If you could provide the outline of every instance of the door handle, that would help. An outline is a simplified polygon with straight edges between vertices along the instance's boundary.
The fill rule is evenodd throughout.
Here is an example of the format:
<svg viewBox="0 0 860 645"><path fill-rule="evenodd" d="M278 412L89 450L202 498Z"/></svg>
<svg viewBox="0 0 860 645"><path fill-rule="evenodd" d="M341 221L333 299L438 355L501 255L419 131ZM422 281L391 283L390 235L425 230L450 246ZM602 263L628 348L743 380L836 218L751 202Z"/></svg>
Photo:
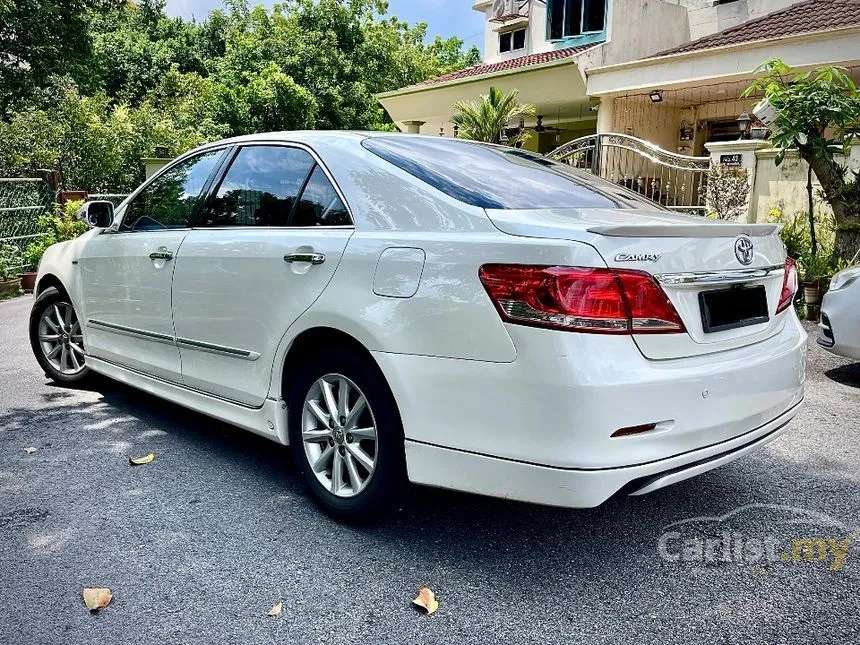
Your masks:
<svg viewBox="0 0 860 645"><path fill-rule="evenodd" d="M151 260L160 260L169 261L173 259L173 253L169 251L157 251L150 254L149 256Z"/></svg>
<svg viewBox="0 0 860 645"><path fill-rule="evenodd" d="M305 262L314 265L322 264L325 260L325 255L321 253L294 253L292 254L288 254L284 256L284 260L286 263Z"/></svg>

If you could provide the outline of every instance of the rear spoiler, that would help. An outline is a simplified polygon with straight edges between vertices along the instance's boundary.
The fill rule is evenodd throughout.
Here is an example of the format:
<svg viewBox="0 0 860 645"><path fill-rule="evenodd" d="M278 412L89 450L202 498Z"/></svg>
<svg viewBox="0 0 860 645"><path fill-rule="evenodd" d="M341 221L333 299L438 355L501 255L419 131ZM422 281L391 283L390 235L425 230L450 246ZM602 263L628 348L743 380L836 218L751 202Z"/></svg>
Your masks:
<svg viewBox="0 0 860 645"><path fill-rule="evenodd" d="M765 237L774 234L781 228L781 224L753 224L729 223L715 221L711 223L669 224L658 223L609 225L596 226L585 229L591 233L608 237L680 238L729 238L745 235L752 237Z"/></svg>

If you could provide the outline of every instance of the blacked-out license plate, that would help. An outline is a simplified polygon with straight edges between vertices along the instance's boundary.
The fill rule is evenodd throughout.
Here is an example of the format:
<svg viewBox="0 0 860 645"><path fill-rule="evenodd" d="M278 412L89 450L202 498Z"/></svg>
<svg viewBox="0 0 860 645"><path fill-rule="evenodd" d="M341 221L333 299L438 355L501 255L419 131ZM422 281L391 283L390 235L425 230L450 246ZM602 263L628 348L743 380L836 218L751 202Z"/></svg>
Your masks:
<svg viewBox="0 0 860 645"><path fill-rule="evenodd" d="M704 332L710 333L763 323L769 321L766 290L763 285L752 287L735 287L723 290L704 291L699 293L699 299Z"/></svg>

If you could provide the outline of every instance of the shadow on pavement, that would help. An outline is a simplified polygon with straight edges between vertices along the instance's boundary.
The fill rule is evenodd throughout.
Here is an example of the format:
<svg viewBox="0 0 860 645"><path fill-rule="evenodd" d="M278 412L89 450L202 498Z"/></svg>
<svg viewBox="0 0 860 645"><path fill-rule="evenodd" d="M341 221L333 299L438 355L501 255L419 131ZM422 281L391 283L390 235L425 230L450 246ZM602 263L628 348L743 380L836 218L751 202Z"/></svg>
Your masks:
<svg viewBox="0 0 860 645"><path fill-rule="evenodd" d="M856 363L844 365L831 369L825 372L825 376L840 384L856 388L860 388L860 362Z"/></svg>
<svg viewBox="0 0 860 645"><path fill-rule="evenodd" d="M234 494L250 480L271 494L258 499L250 495L242 512L268 517L270 523L300 535L318 530L360 539L383 562L398 558L398 553L421 551L421 566L462 566L477 571L497 571L501 559L523 589L535 585L557 586L558 575L610 576L609 569L626 568L634 561L659 562L655 544L666 525L692 516L720 514L747 503L762 502L804 505L803 486L821 481L814 464L787 460L775 452L761 452L742 461L643 497L616 496L596 509L558 509L418 487L410 488L409 504L384 523L370 526L341 526L317 511L303 490L286 447L117 383L99 382L97 390L86 393L87 401L60 386L41 395L43 404L34 409L15 408L0 417L0 427L5 434L34 425L57 430L57 459L75 459L72 449L62 450L62 432L92 433L92 444L119 453L115 445L130 445L148 432L169 434L170 449L191 475L202 469L216 470L229 463L234 489L211 492ZM829 494L853 500L860 491L857 482L836 477L828 482ZM298 508L298 515L278 517L280 507L271 505L271 495L288 494ZM860 385L860 365L831 370L852 383ZM162 481L164 496L182 494ZM211 528L203 525L193 527L203 538ZM560 574L559 564L568 568Z"/></svg>

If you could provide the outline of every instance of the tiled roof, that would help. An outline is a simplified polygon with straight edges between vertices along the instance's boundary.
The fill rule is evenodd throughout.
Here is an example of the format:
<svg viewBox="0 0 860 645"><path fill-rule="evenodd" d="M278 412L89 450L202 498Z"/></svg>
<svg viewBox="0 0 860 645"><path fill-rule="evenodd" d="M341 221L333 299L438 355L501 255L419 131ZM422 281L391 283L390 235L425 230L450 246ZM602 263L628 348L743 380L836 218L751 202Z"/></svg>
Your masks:
<svg viewBox="0 0 860 645"><path fill-rule="evenodd" d="M414 86L418 87L489 74L543 64L571 57L595 46L600 43L588 44L519 57L491 64L480 64L426 80Z"/></svg>
<svg viewBox="0 0 860 645"><path fill-rule="evenodd" d="M664 56L722 47L755 41L776 39L799 34L848 27L860 24L860 0L807 0L768 15L710 35L672 49L661 52L654 56Z"/></svg>

